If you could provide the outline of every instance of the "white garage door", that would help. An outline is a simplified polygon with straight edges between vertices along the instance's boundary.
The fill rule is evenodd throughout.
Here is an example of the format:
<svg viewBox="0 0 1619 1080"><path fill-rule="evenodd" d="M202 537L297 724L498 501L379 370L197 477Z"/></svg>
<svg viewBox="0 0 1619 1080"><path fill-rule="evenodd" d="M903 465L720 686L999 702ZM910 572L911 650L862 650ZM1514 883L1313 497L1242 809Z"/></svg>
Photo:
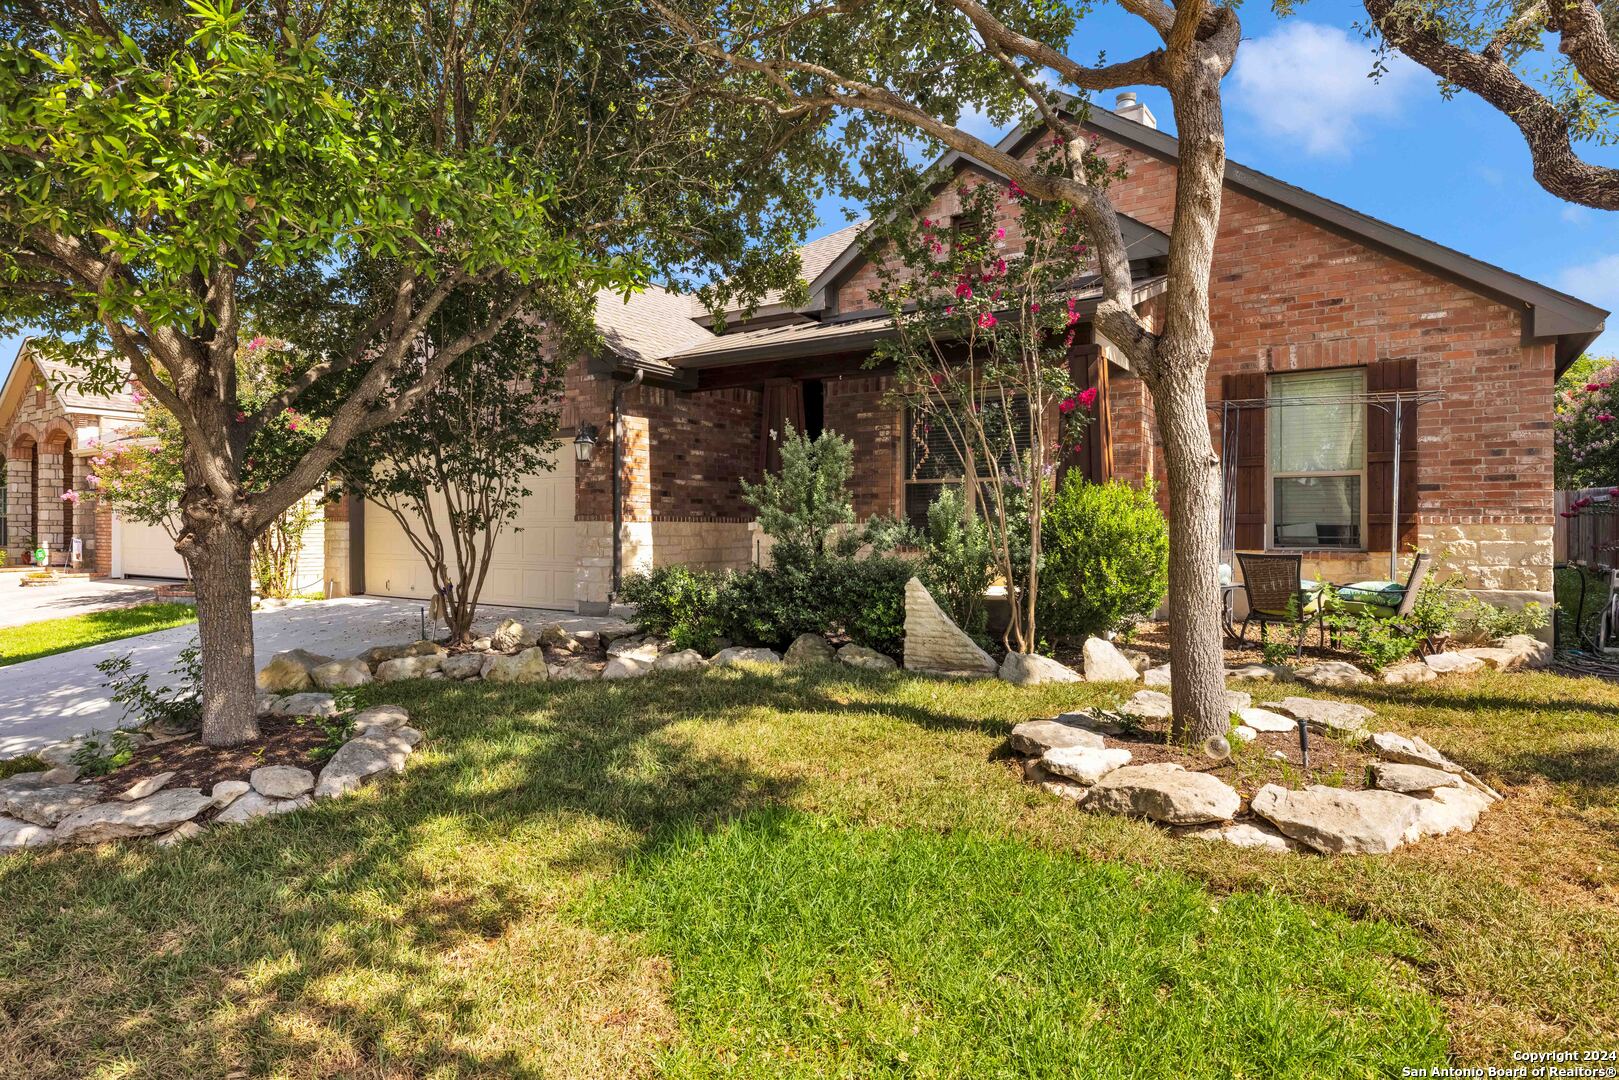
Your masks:
<svg viewBox="0 0 1619 1080"><path fill-rule="evenodd" d="M508 525L498 537L480 599L482 603L574 610L579 550L575 525L575 469L570 446L557 455L557 469L527 478L524 484L530 491L514 526ZM368 594L413 598L429 598L434 588L425 562L390 512L373 503L365 509L365 587ZM442 529L445 520L440 502L436 517Z"/></svg>
<svg viewBox="0 0 1619 1080"><path fill-rule="evenodd" d="M186 579L188 575L184 561L174 548L174 541L162 527L121 519L115 531L115 539L121 559L121 575L128 576Z"/></svg>

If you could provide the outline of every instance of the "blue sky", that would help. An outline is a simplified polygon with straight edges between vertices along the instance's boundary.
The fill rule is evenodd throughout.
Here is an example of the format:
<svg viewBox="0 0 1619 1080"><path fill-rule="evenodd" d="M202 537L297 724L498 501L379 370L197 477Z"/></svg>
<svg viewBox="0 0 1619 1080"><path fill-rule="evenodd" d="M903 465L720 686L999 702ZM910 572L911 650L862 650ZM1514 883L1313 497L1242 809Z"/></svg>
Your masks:
<svg viewBox="0 0 1619 1080"><path fill-rule="evenodd" d="M1372 51L1353 26L1365 13L1357 4L1314 0L1280 21L1259 5L1243 5L1244 36L1236 67L1225 82L1229 158L1474 256L1619 312L1619 214L1574 207L1544 192L1532 179L1529 156L1515 128L1501 115L1469 94L1445 102L1429 74L1407 61L1396 60L1381 82L1370 81ZM1102 5L1081 24L1071 44L1071 55L1084 60L1102 51L1113 61L1152 47L1156 39L1142 22L1113 5ZM1165 130L1174 131L1167 95L1153 89L1136 88ZM1615 317L1594 351L1619 354L1619 317ZM846 223L835 202L823 206L823 234ZM1585 151L1602 163L1619 165L1619 150ZM13 355L18 341L0 339L0 363Z"/></svg>

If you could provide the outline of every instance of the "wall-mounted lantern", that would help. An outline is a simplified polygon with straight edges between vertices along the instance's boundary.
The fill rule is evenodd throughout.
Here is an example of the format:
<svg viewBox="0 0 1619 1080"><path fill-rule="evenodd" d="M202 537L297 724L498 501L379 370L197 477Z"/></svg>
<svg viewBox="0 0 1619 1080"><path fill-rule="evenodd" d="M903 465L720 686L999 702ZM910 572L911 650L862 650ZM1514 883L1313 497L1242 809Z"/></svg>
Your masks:
<svg viewBox="0 0 1619 1080"><path fill-rule="evenodd" d="M576 461L580 463L587 463L592 460L598 437L598 429L596 425L585 423L581 423L578 428L574 443Z"/></svg>

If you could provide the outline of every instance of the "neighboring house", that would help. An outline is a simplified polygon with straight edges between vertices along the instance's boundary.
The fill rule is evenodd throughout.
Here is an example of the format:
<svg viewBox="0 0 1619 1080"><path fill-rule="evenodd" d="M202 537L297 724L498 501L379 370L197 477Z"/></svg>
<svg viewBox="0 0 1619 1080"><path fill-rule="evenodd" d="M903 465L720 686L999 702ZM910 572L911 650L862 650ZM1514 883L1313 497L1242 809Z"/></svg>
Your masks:
<svg viewBox="0 0 1619 1080"><path fill-rule="evenodd" d="M68 565L76 538L82 547L79 566L101 576L184 579L189 575L169 533L162 527L121 518L96 498L91 460L103 450L138 441L142 407L130 391L106 395L83 392L76 386L84 371L47 358L24 342L0 391L0 428L7 452L0 537L9 565L23 565L38 546L46 545L52 566ZM347 517L340 505L328 509L306 534L298 572L298 591L319 591L336 579L339 590L347 574ZM334 532L335 564L327 574L328 534ZM61 497L70 490L78 494L76 501Z"/></svg>
<svg viewBox="0 0 1619 1080"><path fill-rule="evenodd" d="M1305 573L1337 582L1390 577L1391 553L1427 548L1477 592L1499 602L1551 601L1553 549L1552 398L1555 376L1602 332L1606 311L1240 166L1230 164L1213 270L1212 313L1216 347L1208 382L1211 426L1226 466L1225 549L1301 552ZM600 429L591 460L577 463L565 447L556 474L542 482L520 533L502 540L502 585L487 600L597 610L608 601L614 571L677 563L709 567L742 567L759 556L760 542L738 484L767 468L785 421L811 434L831 428L854 441L856 510L919 517L950 469L919 470L927 434L889 400L890 376L867 366L873 344L892 331L869 294L878 282L853 225L802 249L809 303L795 308L772 296L746 321L733 314L720 335L696 301L654 289L629 300L600 296L598 318L607 348L569 371L564 408L565 430ZM1118 114L1094 109L1089 123L1105 156L1128 171L1111 189L1133 258L1138 301L1148 312L1161 302L1177 140L1159 131L1146 108L1122 97ZM1102 403L1081 468L1094 479L1163 477L1150 399L1125 358L1085 322L1071 356L1075 381L1099 387ZM357 591L424 596L394 527L363 529L351 558ZM1037 126L1010 133L1000 148L1029 156L1042 134ZM927 213L950 218L953 193L944 188ZM954 153L943 164L993 175ZM1007 219L1009 252L1019 245L1015 218ZM1396 463L1393 404L1401 411Z"/></svg>

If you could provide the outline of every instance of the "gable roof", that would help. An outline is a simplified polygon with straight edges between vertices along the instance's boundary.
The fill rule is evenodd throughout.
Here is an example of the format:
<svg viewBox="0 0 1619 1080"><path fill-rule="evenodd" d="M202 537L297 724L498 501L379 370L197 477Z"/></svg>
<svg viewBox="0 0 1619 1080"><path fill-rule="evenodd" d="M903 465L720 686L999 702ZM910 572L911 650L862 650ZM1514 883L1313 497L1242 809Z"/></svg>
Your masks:
<svg viewBox="0 0 1619 1080"><path fill-rule="evenodd" d="M595 322L608 348L623 358L643 364L659 360L718 337L695 321L692 296L670 292L654 284L627 296L609 290L600 290L596 295Z"/></svg>
<svg viewBox="0 0 1619 1080"><path fill-rule="evenodd" d="M1228 159L1224 180L1227 187L1513 307L1524 313L1529 337L1557 339L1557 368L1559 373L1603 332L1608 311L1581 299L1470 256ZM1178 160L1178 138L1100 107L1089 108L1084 125L1118 142L1170 162ZM1131 259L1167 252L1167 237L1158 251L1151 248L1163 234L1121 214L1124 237ZM861 256L859 245L851 243L810 286L813 295L827 288ZM1044 123L1021 124L998 142L996 148L1016 156L1044 130ZM950 150L935 163L934 170L949 169L967 163L998 175L994 170L958 151ZM1131 234L1131 223L1152 235Z"/></svg>
<svg viewBox="0 0 1619 1080"><path fill-rule="evenodd" d="M30 382L28 375L30 369L38 371L64 411L122 418L138 418L141 410L131 393L125 392L106 394L83 392L76 383L86 375L85 369L44 357L33 347L30 339L24 339L13 359L11 367L4 384L0 386L0 419L9 422Z"/></svg>

